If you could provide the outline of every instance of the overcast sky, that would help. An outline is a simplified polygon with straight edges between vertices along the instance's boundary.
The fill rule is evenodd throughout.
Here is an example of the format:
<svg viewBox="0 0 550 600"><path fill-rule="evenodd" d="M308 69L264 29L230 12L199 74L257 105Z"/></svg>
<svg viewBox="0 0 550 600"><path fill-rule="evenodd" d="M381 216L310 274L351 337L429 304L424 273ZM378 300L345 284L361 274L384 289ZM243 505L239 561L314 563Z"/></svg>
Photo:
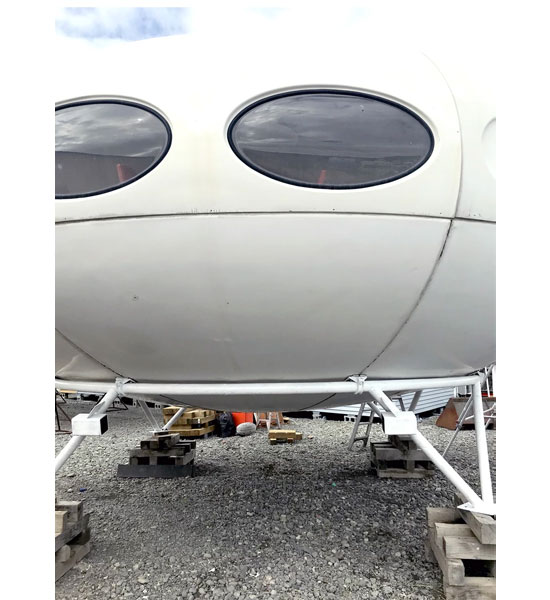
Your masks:
<svg viewBox="0 0 550 600"><path fill-rule="evenodd" d="M59 8L56 13L56 40L64 49L68 47L101 46L152 37L191 33L211 37L219 42L249 36L276 36L283 44L286 39L321 38L328 44L358 38L367 41L375 37L388 44L395 40L423 45L460 43L466 53L475 39L484 40L485 46L490 45L493 28L489 5L479 4L473 10L468 3L459 5L431 0L418 0L414 1L394 0L390 3L380 2L363 3L362 7L327 8L322 5L315 5L278 8L245 8L221 4L215 7L168 8L152 7L116 8L107 6L88 8Z"/></svg>

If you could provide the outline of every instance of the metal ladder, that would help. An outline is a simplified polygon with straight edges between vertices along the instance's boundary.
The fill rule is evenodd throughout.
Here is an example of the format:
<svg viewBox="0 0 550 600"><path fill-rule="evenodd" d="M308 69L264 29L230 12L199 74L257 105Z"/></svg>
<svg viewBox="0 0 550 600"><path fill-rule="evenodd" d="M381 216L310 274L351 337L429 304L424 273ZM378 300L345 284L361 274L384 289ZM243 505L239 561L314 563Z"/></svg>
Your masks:
<svg viewBox="0 0 550 600"><path fill-rule="evenodd" d="M268 432L270 429L273 418L272 414L276 416L277 425L280 430L281 428L281 424L279 414L279 412L271 412L263 413L257 412L259 413L253 413L256 421L256 426L259 427L263 423L265 423ZM261 414L266 414L268 418L260 418Z"/></svg>
<svg viewBox="0 0 550 600"><path fill-rule="evenodd" d="M358 436L357 434L366 402L363 402L360 406L355 421L354 427L347 447L348 451L351 451L354 444L358 441L362 441L362 449L365 449L368 443L375 413L371 408L371 410L366 432L364 436ZM415 394L408 410L414 412L423 390L419 390ZM401 396L397 396L396 399L398 400L401 410L405 412L405 407Z"/></svg>

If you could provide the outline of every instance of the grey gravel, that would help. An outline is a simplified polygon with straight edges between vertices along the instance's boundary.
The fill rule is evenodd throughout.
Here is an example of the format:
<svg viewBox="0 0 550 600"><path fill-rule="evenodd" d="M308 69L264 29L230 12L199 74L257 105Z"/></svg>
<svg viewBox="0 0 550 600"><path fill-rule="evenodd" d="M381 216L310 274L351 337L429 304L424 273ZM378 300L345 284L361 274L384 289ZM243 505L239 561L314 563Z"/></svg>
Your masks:
<svg viewBox="0 0 550 600"><path fill-rule="evenodd" d="M108 412L109 430L102 438L87 438L56 476L56 496L63 500L85 500L85 512L91 513L92 551L56 583L56 600L89 599L193 600L214 598L222 600L403 599L442 600L444 596L439 568L425 561L423 543L426 531L425 510L426 506L451 506L454 491L439 471L429 480L379 479L369 472L369 451L346 451L353 424L342 421L298 419L291 425L303 433L303 440L294 444L269 445L265 429L246 437L214 438L197 441L197 477L177 479L117 479L117 464L128 462L128 451L148 435L149 427L141 408L131 406L128 411ZM479 492L474 431L462 431L448 456L459 473ZM441 451L452 433L435 425L436 416L421 421L418 428ZM69 416L90 411L91 403L70 402L64 407ZM495 431L488 431L489 453L494 465ZM374 424L372 441L385 439L380 425ZM56 453L62 448L70 436L56 435ZM152 411L162 421L160 408Z"/></svg>

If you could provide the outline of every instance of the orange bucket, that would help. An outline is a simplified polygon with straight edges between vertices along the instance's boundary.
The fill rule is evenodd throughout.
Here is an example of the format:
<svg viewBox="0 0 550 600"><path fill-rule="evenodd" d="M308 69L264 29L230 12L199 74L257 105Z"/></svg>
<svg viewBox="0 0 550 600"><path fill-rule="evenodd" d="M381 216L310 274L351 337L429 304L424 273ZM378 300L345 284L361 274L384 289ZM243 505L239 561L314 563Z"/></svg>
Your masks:
<svg viewBox="0 0 550 600"><path fill-rule="evenodd" d="M235 426L237 426L243 423L248 422L252 423L253 421L253 413L239 412L231 412Z"/></svg>

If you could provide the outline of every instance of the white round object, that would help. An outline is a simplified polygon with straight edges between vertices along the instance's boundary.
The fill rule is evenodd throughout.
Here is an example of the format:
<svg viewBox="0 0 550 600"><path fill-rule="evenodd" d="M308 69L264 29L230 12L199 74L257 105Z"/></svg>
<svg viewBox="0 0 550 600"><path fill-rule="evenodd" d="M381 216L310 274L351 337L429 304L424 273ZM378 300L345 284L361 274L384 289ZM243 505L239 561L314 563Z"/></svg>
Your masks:
<svg viewBox="0 0 550 600"><path fill-rule="evenodd" d="M314 62L302 53L278 46L261 53L261 69L250 56L228 46L222 54L209 52L190 36L138 42L97 51L88 63L56 83L59 149L57 171L65 173L98 150L76 151L67 142L83 104L105 112L111 103L144 107L144 116L159 115L170 129L171 143L164 157L151 168L159 149L121 158L122 148L99 157L97 165L110 161L114 188L91 195L56 198L56 378L86 381L114 381L117 376L144 382L252 382L339 381L360 373L372 380L462 376L495 362L495 255L496 211L494 165L495 115L482 52L471 65L461 51L454 57L405 49L381 53L364 69L364 40L356 40L359 50L316 47ZM355 189L331 189L294 185L253 169L232 149L230 126L240 114L275 98L304 93L361 95L398 108L406 126L412 114L430 129L433 149L422 165L394 180ZM262 410L288 411L350 403L340 395L214 396L200 399L209 408L250 412ZM355 146L336 161L319 163L318 186L355 158ZM173 56L186 63L185 85L174 84ZM278 144L288 133L281 129L271 135L264 118L263 144ZM374 136L381 148L374 167L386 167L384 139ZM81 122L96 124L98 136L114 119L101 120L96 117ZM123 167L131 161L140 177L131 178ZM250 156L262 157L256 137ZM303 144L313 144L316 137L302 136ZM141 121L136 116L132 137ZM88 143L96 139L89 130Z"/></svg>

